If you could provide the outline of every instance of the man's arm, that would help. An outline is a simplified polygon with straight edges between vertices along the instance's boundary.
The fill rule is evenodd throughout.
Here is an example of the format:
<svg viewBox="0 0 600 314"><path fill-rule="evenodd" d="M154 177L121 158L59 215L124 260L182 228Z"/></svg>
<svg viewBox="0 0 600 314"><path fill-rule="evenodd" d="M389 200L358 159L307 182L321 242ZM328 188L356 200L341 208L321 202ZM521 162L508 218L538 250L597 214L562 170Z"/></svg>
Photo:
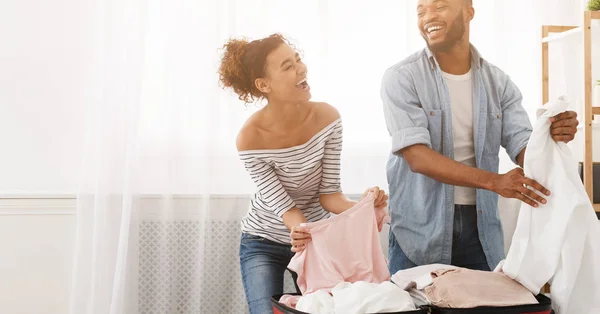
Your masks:
<svg viewBox="0 0 600 314"><path fill-rule="evenodd" d="M499 175L491 172L468 166L447 157L423 145L413 145L400 151L412 171L429 177L435 180L446 184L458 186L463 186L481 189L492 190L494 181L498 179Z"/></svg>
<svg viewBox="0 0 600 314"><path fill-rule="evenodd" d="M502 80L503 87L501 95L502 125L501 142L501 146L505 148L508 155L513 162L523 168L525 150L533 130L529 117L522 105L522 94L518 88L507 75L502 73Z"/></svg>
<svg viewBox="0 0 600 314"><path fill-rule="evenodd" d="M388 131L392 137L392 151L396 154L402 155L407 162L412 171L422 174L444 183L454 185L465 186L483 189L492 189L491 183L495 178L495 174L490 172L467 166L443 155L432 149L428 121L424 111L420 105L418 96L411 75L404 71L391 68L386 71L382 82L381 93L384 109L384 114Z"/></svg>
<svg viewBox="0 0 600 314"><path fill-rule="evenodd" d="M524 167L524 159L526 151L526 148L524 148L517 156L516 160L518 165L522 168Z"/></svg>
<svg viewBox="0 0 600 314"><path fill-rule="evenodd" d="M546 200L539 194L526 187L528 186L546 195L551 193L540 184L534 180L525 177L522 169L518 168L514 169L507 173L502 175L495 173L468 166L444 156L433 150L423 145L414 145L404 149L400 152L404 157L412 171L429 177L435 180L449 185L462 186L489 190L508 198L516 198L535 207L539 206L536 202L545 204Z"/></svg>
<svg viewBox="0 0 600 314"><path fill-rule="evenodd" d="M423 110L419 105L419 99L414 88L414 84L408 75L395 69L387 69L382 82L381 94L388 131L392 137L392 151L396 154L401 154L407 162L413 172L419 173L446 184L471 187L493 191L505 197L517 198L533 206L537 206L536 202L545 203L545 199L525 186L530 186L547 195L548 191L538 183L524 176L522 169L518 168L502 175L467 166L443 155L432 149L427 119ZM512 158L515 162L522 149L518 153L514 153ZM514 141L513 146L523 144Z"/></svg>

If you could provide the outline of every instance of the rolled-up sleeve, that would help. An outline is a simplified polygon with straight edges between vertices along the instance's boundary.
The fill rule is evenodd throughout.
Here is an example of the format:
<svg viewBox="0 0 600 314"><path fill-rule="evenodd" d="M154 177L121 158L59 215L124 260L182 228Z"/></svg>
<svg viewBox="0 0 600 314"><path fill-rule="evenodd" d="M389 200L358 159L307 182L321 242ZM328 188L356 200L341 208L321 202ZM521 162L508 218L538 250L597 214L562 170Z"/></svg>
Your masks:
<svg viewBox="0 0 600 314"><path fill-rule="evenodd" d="M401 149L417 144L422 144L431 148L431 140L428 128L428 120L423 110L419 105L418 97L413 82L408 75L393 68L389 68L384 74L381 86L381 96L387 129L392 139L392 152L397 155Z"/></svg>
<svg viewBox="0 0 600 314"><path fill-rule="evenodd" d="M505 78L505 86L502 98L502 127L501 144L505 149L513 163L517 164L517 158L520 153L527 145L533 130L529 117L522 105L522 94L518 88L507 75Z"/></svg>

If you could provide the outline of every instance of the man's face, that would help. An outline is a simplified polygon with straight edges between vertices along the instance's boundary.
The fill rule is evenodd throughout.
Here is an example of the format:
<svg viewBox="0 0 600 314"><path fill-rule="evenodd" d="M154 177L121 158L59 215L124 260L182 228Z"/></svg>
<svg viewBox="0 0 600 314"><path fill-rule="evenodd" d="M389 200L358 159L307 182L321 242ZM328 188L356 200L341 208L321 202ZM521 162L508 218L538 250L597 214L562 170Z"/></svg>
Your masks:
<svg viewBox="0 0 600 314"><path fill-rule="evenodd" d="M421 35L425 40L429 48L434 52L447 52L459 42L464 37L466 30L467 22L464 17L464 12L466 5L464 0L419 0L417 9L418 15L418 24Z"/></svg>

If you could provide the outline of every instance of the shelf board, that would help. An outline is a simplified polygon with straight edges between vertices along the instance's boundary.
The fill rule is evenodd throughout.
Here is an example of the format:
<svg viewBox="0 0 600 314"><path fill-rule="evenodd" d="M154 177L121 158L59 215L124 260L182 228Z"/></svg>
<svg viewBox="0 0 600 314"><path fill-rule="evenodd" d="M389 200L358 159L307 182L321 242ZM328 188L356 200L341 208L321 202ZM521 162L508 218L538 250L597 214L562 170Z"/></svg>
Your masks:
<svg viewBox="0 0 600 314"><path fill-rule="evenodd" d="M596 203L597 204L593 204L594 209L596 212L600 212L600 204Z"/></svg>
<svg viewBox="0 0 600 314"><path fill-rule="evenodd" d="M594 19L600 19L600 11L591 11L591 18Z"/></svg>
<svg viewBox="0 0 600 314"><path fill-rule="evenodd" d="M547 43L553 41L579 33L583 31L583 27L575 27L565 26L564 29L556 29L556 31L554 34L546 36L542 38L542 43Z"/></svg>

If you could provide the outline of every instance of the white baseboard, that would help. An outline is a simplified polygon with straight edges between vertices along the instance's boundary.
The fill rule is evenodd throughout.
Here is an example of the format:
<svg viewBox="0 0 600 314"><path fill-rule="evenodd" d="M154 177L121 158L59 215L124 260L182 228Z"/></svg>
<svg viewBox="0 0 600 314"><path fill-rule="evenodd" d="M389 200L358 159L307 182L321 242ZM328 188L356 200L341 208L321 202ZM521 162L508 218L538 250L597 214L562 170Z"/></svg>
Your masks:
<svg viewBox="0 0 600 314"><path fill-rule="evenodd" d="M11 215L74 215L76 210L76 200L73 198L34 198L0 198L0 216Z"/></svg>

